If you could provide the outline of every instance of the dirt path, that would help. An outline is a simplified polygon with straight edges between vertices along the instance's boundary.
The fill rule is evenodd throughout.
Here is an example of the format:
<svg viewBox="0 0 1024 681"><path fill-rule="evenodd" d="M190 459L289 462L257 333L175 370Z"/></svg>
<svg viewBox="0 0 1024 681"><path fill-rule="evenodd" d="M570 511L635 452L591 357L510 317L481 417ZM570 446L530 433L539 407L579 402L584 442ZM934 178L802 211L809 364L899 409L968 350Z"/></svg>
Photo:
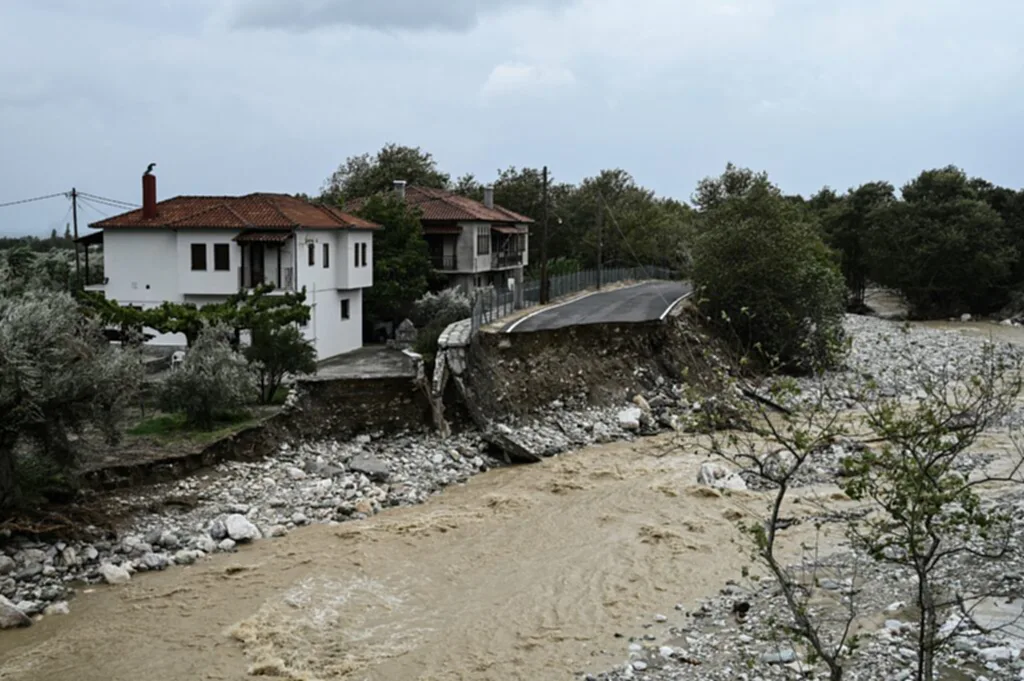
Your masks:
<svg viewBox="0 0 1024 681"><path fill-rule="evenodd" d="M69 616L44 618L36 627L0 636L0 679L103 681L155 678L170 680L239 679L254 672L296 679L563 680L578 672L603 669L622 660L623 643L614 636L657 632L684 617L672 611L669 623L651 625L653 614L678 601L689 609L739 575L750 549L735 527L738 518L761 509L764 499L749 491L723 497L694 484L697 468L706 458L689 445L664 456L672 440L657 438L635 443L596 447L533 466L491 471L420 506L390 511L365 521L302 529L283 539L259 542L238 554L218 556L192 567L138 576L126 587L100 587L75 599ZM791 547L806 538L799 526L786 534Z"/></svg>

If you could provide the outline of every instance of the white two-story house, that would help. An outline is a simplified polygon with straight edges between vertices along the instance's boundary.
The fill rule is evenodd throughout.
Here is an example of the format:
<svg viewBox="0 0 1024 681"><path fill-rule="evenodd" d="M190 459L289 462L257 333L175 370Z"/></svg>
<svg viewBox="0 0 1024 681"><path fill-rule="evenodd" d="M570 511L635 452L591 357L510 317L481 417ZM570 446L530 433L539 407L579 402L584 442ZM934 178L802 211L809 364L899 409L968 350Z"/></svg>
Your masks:
<svg viewBox="0 0 1024 681"><path fill-rule="evenodd" d="M163 201L156 201L156 177L150 174L143 176L143 207L90 225L100 231L79 239L86 245L102 243L105 282L86 287L120 303L148 309L167 301L203 305L222 301L236 292L270 282L278 292L304 290L313 315L302 333L314 344L320 360L360 348L362 343L362 292L373 285L373 232L381 227L331 207L312 204L304 200L283 194L256 193L238 197L180 196ZM157 334L150 343L161 345L185 345L181 334Z"/></svg>
<svg viewBox="0 0 1024 681"><path fill-rule="evenodd" d="M534 220L494 204L492 187L485 188L483 203L442 189L408 185L399 179L393 183L393 193L408 205L420 211L424 239L427 243L434 270L447 276L449 286L458 286L469 292L476 288L494 287L500 291L522 285L524 267L528 265L529 227ZM366 199L355 199L344 206L346 211L357 211Z"/></svg>

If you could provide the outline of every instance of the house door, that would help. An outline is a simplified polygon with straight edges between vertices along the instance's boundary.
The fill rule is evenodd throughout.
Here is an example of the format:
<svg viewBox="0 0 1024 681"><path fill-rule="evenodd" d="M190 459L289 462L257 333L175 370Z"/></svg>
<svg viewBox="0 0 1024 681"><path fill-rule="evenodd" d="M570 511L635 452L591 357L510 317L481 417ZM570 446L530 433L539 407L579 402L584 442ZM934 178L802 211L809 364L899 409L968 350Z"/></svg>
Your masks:
<svg viewBox="0 0 1024 681"><path fill-rule="evenodd" d="M252 243L249 248L251 280L249 285L254 288L263 284L265 279L265 247L263 243Z"/></svg>

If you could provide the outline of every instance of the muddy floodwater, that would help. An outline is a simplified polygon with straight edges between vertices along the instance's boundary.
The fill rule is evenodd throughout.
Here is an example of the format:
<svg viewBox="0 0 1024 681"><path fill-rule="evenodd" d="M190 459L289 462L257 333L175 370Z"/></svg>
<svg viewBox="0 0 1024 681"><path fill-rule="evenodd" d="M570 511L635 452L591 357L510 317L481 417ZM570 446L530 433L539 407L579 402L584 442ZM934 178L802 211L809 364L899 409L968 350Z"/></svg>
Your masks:
<svg viewBox="0 0 1024 681"><path fill-rule="evenodd" d="M71 615L47 617L30 628L0 635L0 679L60 681L241 679L251 674L297 679L537 680L570 678L574 673L604 669L625 659L627 642L614 636L659 632L652 618L678 602L690 610L749 565L749 546L735 527L739 518L762 511L764 499L750 491L723 496L695 484L696 470L707 458L693 446L675 447L664 437L591 448L532 466L491 471L444 492L422 506L390 510L365 521L306 527L280 539L260 541L233 555L221 554L191 567L138 575L125 587L96 587L71 601ZM795 544L803 539L799 529L787 539Z"/></svg>

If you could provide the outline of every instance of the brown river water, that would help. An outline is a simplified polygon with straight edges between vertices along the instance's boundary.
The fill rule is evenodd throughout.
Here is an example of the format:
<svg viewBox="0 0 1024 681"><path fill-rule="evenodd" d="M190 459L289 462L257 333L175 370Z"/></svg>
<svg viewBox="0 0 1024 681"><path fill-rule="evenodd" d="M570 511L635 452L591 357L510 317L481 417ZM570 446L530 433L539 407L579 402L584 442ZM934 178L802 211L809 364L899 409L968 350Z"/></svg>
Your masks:
<svg viewBox="0 0 1024 681"><path fill-rule="evenodd" d="M365 521L306 527L284 538L257 542L236 554L221 554L190 567L138 575L125 587L94 587L72 599L70 615L47 617L30 628L0 635L0 679L74 681L242 679L254 673L293 679L415 679L425 681L569 679L575 672L603 670L624 660L627 644L614 636L647 634L655 612L669 614L675 602L692 609L749 565L749 545L736 529L737 519L762 512L764 499L751 491L721 496L695 484L697 468L707 458L691 443L675 444L668 436L586 449L536 465L494 470L448 490L421 506L390 510ZM799 530L787 534L794 547L804 538Z"/></svg>

